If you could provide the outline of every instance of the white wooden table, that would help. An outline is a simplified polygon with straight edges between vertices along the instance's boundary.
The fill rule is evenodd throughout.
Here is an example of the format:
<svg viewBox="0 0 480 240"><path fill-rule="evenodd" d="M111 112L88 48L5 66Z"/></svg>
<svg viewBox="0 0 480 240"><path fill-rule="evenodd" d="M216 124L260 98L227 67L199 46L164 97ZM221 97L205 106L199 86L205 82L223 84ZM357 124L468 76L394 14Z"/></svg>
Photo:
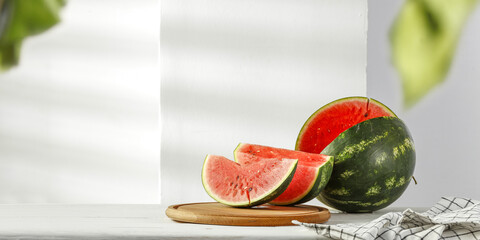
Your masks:
<svg viewBox="0 0 480 240"><path fill-rule="evenodd" d="M316 234L298 226L274 227L239 227L180 223L172 221L164 214L166 206L156 205L0 205L0 239L276 239L319 239ZM332 216L328 224L363 222L371 220L389 211L402 211L407 208L388 208L378 212L367 214L349 214L332 212ZM421 212L427 209L413 209Z"/></svg>

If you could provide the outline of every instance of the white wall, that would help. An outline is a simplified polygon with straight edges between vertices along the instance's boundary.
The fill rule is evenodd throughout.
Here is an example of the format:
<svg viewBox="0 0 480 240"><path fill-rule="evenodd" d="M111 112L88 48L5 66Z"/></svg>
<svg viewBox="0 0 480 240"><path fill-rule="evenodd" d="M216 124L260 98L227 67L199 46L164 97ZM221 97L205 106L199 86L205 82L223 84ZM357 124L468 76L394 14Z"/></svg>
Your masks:
<svg viewBox="0 0 480 240"><path fill-rule="evenodd" d="M293 149L299 131L303 124L314 111L328 102L341 97L366 94L366 83L365 76L366 56L367 4L366 0L214 0L163 0L162 5L161 55L162 163L161 167L162 183L162 203L166 204L199 201L212 201L205 192L201 183L201 170L204 158L208 154L223 155L232 159L232 152L240 141Z"/></svg>
<svg viewBox="0 0 480 240"><path fill-rule="evenodd" d="M158 169L159 165L159 68L158 64L159 16L159 3L155 0L132 1L128 0L69 0L62 12L62 22L44 34L27 39L23 46L20 66L0 75L0 203L157 203L159 199Z"/></svg>
<svg viewBox="0 0 480 240"><path fill-rule="evenodd" d="M480 162L478 158L480 154L480 107L478 97L480 90L480 44L480 7L476 9L469 20L461 38L451 70L445 83L437 88L410 110L403 110L401 103L401 91L399 78L390 61L390 48L388 40L388 32L393 21L401 7L403 0L386 1L382 0L369 0L368 60L368 96L378 99L388 105L404 120L411 131L416 145L417 161L415 176L419 183L418 185L411 184L405 193L394 205L401 206L431 206L442 196L462 196L480 199L480 180L479 176Z"/></svg>

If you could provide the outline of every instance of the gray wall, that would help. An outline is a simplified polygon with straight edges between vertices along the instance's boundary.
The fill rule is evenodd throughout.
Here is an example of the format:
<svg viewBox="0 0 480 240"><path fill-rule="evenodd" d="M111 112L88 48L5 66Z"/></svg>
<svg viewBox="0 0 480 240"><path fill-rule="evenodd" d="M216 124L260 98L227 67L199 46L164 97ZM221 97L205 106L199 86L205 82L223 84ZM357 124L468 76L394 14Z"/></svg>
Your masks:
<svg viewBox="0 0 480 240"><path fill-rule="evenodd" d="M454 61L445 83L435 89L419 103L409 110L404 110L401 104L402 100L400 81L396 71L391 64L390 47L388 39L388 34L390 27L404 0L369 0L369 11L367 87L368 96L377 99L391 107L406 123L412 134L415 142L417 153L417 163L414 175L418 181L418 185L411 184L405 193L394 205L401 206L429 206L436 202L441 196L462 196L480 199L480 179L477 175L480 171L480 103L477 97L480 90L480 45L480 7L475 10L468 22L461 37Z"/></svg>

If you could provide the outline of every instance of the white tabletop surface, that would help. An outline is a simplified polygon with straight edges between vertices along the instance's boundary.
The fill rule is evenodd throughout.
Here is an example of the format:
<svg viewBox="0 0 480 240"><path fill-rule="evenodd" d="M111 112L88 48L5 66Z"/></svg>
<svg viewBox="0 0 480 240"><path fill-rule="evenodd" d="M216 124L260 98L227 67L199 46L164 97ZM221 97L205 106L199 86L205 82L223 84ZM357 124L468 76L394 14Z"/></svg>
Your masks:
<svg viewBox="0 0 480 240"><path fill-rule="evenodd" d="M166 206L158 205L0 205L0 239L276 239L319 239L315 233L298 226L272 227L246 227L180 223L171 220L164 214ZM366 214L354 214L336 213L334 210L328 224L363 222L371 220L389 211L402 211L407 208L388 208L377 212ZM427 209L413 209L421 212Z"/></svg>

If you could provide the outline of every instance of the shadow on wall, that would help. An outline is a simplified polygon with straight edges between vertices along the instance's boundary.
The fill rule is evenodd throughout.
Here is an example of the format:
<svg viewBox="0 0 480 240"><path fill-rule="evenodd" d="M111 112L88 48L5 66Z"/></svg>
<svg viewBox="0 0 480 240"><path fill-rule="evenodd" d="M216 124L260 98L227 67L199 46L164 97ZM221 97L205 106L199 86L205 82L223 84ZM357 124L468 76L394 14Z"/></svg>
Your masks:
<svg viewBox="0 0 480 240"><path fill-rule="evenodd" d="M0 42L0 62L4 71L0 76L0 203L159 203L159 108L158 36L159 22L159 9L157 0L132 1L128 0L69 0L63 7L63 1L53 0L0 0L1 12L0 21L6 19L4 13L9 6L16 10L10 13L12 27L6 27ZM11 67L18 59L20 64L15 67ZM58 22L60 12L62 21Z"/></svg>

